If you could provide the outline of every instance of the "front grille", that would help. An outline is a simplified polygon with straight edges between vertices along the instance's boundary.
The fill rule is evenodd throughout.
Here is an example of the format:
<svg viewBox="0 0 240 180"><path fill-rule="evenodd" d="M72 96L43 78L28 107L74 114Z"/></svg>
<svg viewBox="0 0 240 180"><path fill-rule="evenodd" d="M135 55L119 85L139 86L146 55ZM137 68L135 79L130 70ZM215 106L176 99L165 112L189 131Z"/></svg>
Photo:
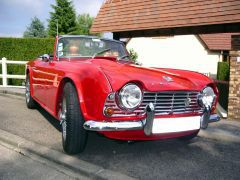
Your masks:
<svg viewBox="0 0 240 180"><path fill-rule="evenodd" d="M141 104L138 108L133 111L128 112L119 108L117 104L114 99L110 100L107 98L104 109L105 108L109 107L113 108L115 113L111 117L116 117L133 116L146 114L145 113L146 106L150 103L153 103L155 108L155 115L162 115L177 114L198 113L202 113L204 109L199 106L197 101L199 92L195 91L165 91L163 92L144 92L143 95L143 100Z"/></svg>
<svg viewBox="0 0 240 180"><path fill-rule="evenodd" d="M144 92L143 100L141 105L140 105L139 109L145 109L147 105L151 102L154 104L155 110L155 115L163 115L174 114L195 113L202 113L203 109L198 105L198 96L199 92L195 91L167 91L165 92Z"/></svg>

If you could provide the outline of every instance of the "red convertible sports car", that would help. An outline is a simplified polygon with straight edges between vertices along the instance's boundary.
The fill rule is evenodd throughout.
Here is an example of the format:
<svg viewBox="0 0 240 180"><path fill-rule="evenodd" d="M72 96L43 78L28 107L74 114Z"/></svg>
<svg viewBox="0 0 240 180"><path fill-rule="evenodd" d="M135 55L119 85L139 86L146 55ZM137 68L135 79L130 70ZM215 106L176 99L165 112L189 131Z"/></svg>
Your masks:
<svg viewBox="0 0 240 180"><path fill-rule="evenodd" d="M205 76L199 73L184 70L155 68L146 68L133 64L123 42L96 37L67 35L65 36L58 36L56 40L54 54L52 57L46 54L35 60L28 62L26 72L26 103L28 108L34 108L38 103L60 122L62 129L62 142L64 151L69 154L74 154L83 151L86 144L88 131L96 131L110 138L121 140L135 141L136 140L154 140L170 138L190 139L196 136L201 128L206 129L209 123L221 120L214 112L218 98L218 91L212 80Z"/></svg>

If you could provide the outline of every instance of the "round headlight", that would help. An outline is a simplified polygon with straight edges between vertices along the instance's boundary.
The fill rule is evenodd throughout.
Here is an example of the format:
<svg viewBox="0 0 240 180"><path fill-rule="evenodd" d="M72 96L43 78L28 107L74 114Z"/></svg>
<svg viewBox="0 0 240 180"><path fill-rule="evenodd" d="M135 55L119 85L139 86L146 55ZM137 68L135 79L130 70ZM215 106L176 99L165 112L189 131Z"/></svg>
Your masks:
<svg viewBox="0 0 240 180"><path fill-rule="evenodd" d="M140 104L142 100L142 92L140 88L137 85L133 84L127 84L120 90L119 95L119 100L120 106L126 109L133 109L140 105Z"/></svg>
<svg viewBox="0 0 240 180"><path fill-rule="evenodd" d="M210 107L211 108L215 99L216 96L212 88L211 87L207 87L203 89L200 100L200 103L206 107Z"/></svg>

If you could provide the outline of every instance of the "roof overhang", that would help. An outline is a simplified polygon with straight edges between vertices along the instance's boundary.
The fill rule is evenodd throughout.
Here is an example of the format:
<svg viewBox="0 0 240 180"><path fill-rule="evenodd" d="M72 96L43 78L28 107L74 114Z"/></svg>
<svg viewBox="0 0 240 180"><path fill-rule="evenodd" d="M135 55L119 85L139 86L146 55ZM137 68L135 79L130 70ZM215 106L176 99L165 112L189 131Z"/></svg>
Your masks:
<svg viewBox="0 0 240 180"><path fill-rule="evenodd" d="M220 33L237 32L235 33L240 32L240 23L232 23L228 24L224 24L210 25L196 26L182 27L168 28L152 29L142 30L124 31L114 32L113 30L113 33L115 33L121 38L143 37L148 37L176 35L184 35L191 34L195 35L202 34L213 34Z"/></svg>
<svg viewBox="0 0 240 180"><path fill-rule="evenodd" d="M112 32L121 38L140 37L147 37L163 35L172 35L195 34L225 33L226 32L240 32L240 0L207 0L209 1L201 0L192 1L186 0L177 1L163 0L154 0L156 1L148 0L107 0L102 6L95 20L91 29L91 32L95 33L100 32Z"/></svg>

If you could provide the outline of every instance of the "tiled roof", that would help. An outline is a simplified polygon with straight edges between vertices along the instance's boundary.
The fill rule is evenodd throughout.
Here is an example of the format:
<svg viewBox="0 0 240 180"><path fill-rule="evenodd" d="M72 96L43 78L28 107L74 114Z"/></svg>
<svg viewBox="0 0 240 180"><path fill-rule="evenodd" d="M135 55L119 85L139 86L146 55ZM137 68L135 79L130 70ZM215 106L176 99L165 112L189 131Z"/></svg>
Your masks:
<svg viewBox="0 0 240 180"><path fill-rule="evenodd" d="M240 34L240 33L221 33L219 34L209 34L199 35L202 40L205 44L209 50L231 50L231 36L233 35Z"/></svg>
<svg viewBox="0 0 240 180"><path fill-rule="evenodd" d="M240 0L106 0L102 6L93 24L91 31L94 32L119 32L139 30L154 29L168 28L179 27L187 27L207 25L221 24L234 23L240 23Z"/></svg>
<svg viewBox="0 0 240 180"><path fill-rule="evenodd" d="M128 1L126 0L105 0L105 4L115 3L117 2Z"/></svg>

